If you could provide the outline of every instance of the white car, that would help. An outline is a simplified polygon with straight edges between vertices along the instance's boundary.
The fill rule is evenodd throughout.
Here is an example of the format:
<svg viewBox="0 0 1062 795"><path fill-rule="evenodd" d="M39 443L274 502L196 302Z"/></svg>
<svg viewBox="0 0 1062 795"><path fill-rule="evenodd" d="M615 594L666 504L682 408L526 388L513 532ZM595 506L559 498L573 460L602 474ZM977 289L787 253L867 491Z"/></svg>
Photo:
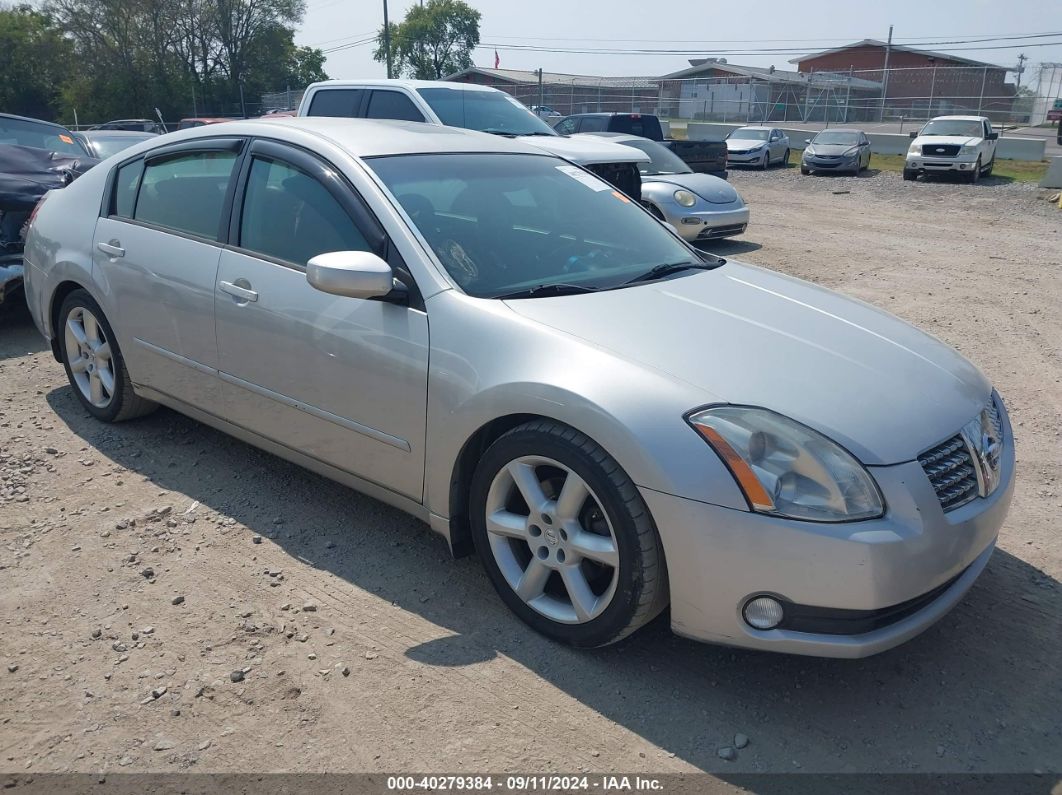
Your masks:
<svg viewBox="0 0 1062 795"><path fill-rule="evenodd" d="M975 182L982 176L990 175L994 166L998 134L992 131L990 119L983 116L940 116L929 121L920 131L910 133L913 140L907 153L903 176L904 180L915 180L919 174L945 173L956 173L967 177L970 182Z"/></svg>
<svg viewBox="0 0 1062 795"><path fill-rule="evenodd" d="M586 168L640 201L639 165L649 162L649 156L632 148L606 141L561 136L533 112L509 94L487 86L442 81L376 80L331 80L311 84L305 92L296 115L404 120L469 129L521 140Z"/></svg>
<svg viewBox="0 0 1062 795"><path fill-rule="evenodd" d="M729 165L746 165L757 166L765 170L773 164L787 165L790 157L790 141L787 135L779 129L766 126L746 126L734 130L726 137L725 142L727 146L727 161Z"/></svg>

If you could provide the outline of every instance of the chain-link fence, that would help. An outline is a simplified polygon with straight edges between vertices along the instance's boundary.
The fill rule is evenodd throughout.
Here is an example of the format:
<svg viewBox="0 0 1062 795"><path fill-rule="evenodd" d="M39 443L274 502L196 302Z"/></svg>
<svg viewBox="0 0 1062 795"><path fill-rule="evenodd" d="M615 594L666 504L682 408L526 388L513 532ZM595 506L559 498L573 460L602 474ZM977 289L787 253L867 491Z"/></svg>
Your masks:
<svg viewBox="0 0 1062 795"><path fill-rule="evenodd" d="M962 114L987 115L995 124L1020 126L1043 123L1041 108L1050 107L1054 99L1007 81L1008 71L995 66L965 67L942 66L892 69L796 72L718 64L705 68L703 76L689 74L689 69L670 77L591 77L544 72L540 80L536 72L499 69L471 69L456 79L505 90L529 107L544 106L562 115L603 111L656 114L666 119L745 123L757 122L794 123L918 122L940 115ZM290 89L261 96L262 111L297 109L303 91Z"/></svg>

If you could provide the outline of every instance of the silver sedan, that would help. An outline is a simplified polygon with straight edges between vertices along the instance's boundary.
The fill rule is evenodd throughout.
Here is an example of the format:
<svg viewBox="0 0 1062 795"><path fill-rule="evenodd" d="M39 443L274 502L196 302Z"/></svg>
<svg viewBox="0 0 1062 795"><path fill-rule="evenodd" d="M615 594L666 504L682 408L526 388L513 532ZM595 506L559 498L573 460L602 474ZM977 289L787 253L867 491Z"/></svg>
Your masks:
<svg viewBox="0 0 1062 795"><path fill-rule="evenodd" d="M650 157L650 162L640 164L642 202L657 218L672 225L684 240L691 242L730 237L741 234L746 230L749 220L749 210L734 187L725 180L706 174L696 173L680 158L661 144L643 137L622 133L599 132L585 134L607 138L614 142L638 149Z"/></svg>
<svg viewBox="0 0 1062 795"><path fill-rule="evenodd" d="M820 131L811 139L806 140L806 145L801 158L801 174L806 175L816 172L846 172L856 175L869 166L871 155L871 145L866 135L862 130L838 128Z"/></svg>
<svg viewBox="0 0 1062 795"><path fill-rule="evenodd" d="M87 412L104 422L133 419L163 404L409 512L444 536L456 555L476 549L500 598L525 622L555 640L581 646L608 644L634 631L669 606L674 631L701 640L793 653L856 658L897 645L925 629L959 601L985 567L1008 508L1014 481L1014 445L1004 405L981 372L945 344L874 307L772 271L699 253L654 219L646 209L588 171L516 140L414 123L310 118L230 123L189 130L132 147L42 202L31 225L25 253L29 310Z"/></svg>
<svg viewBox="0 0 1062 795"><path fill-rule="evenodd" d="M728 165L751 165L766 170L773 164L780 164L784 167L788 164L790 153L790 139L781 129L765 126L745 126L731 131L725 138Z"/></svg>

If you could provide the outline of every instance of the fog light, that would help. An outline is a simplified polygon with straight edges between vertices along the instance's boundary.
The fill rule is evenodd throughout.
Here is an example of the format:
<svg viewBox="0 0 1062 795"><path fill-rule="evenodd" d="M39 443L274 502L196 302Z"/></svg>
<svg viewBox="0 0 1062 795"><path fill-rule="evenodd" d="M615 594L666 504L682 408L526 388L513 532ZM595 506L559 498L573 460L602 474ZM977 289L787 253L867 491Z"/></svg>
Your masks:
<svg viewBox="0 0 1062 795"><path fill-rule="evenodd" d="M783 619L783 609L781 604L773 598L765 596L761 596L750 600L745 606L743 612L745 621L755 629L766 630L776 627Z"/></svg>
<svg viewBox="0 0 1062 795"><path fill-rule="evenodd" d="M960 168L961 170L965 170L967 167L967 165L965 164L960 164Z"/></svg>

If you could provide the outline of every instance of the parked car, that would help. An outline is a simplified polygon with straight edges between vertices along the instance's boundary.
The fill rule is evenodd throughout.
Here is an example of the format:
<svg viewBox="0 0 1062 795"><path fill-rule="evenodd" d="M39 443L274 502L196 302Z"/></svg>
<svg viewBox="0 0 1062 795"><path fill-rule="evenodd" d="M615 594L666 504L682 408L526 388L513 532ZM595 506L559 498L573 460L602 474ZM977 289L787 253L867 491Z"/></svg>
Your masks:
<svg viewBox="0 0 1062 795"><path fill-rule="evenodd" d="M788 136L779 129L765 126L745 126L732 131L725 137L728 165L754 165L766 170L773 164L788 165L790 153L790 142Z"/></svg>
<svg viewBox="0 0 1062 795"><path fill-rule="evenodd" d="M443 81L391 80L367 80L361 81L331 80L310 85L304 93L298 112L298 116L324 116L405 120L477 130L501 136L518 138L587 168L635 199L640 199L640 181L637 164L646 160L646 156L628 147L591 139L573 140L559 135L525 106L507 93L485 86Z"/></svg>
<svg viewBox="0 0 1062 795"><path fill-rule="evenodd" d="M124 119L111 121L91 127L90 130L112 130L125 131L148 132L159 134L163 134L167 132L166 127L161 123L151 119Z"/></svg>
<svg viewBox="0 0 1062 795"><path fill-rule="evenodd" d="M189 117L181 119L178 125L178 130L188 129L231 121L234 119L223 117Z"/></svg>
<svg viewBox="0 0 1062 795"><path fill-rule="evenodd" d="M869 140L863 131L856 129L834 128L818 132L813 138L805 140L806 146L801 157L801 174L806 175L819 171L848 171L856 175L869 166L871 155L871 149Z"/></svg>
<svg viewBox="0 0 1062 795"><path fill-rule="evenodd" d="M916 636L954 606L986 567L1014 487L1014 444L1004 405L983 374L947 345L877 308L791 277L696 251L633 201L597 177L522 140L402 122L315 119L233 123L147 142L46 198L28 230L27 304L86 411L103 422L131 419L161 403L407 511L431 524L459 555L476 548L500 597L523 620L551 638L583 647L616 642L669 606L672 628L688 637L774 651L844 657L871 655Z"/></svg>
<svg viewBox="0 0 1062 795"><path fill-rule="evenodd" d="M97 163L68 130L59 125L25 117L0 113L0 305L22 285L24 268L23 261L24 229L36 205L47 191L63 187Z"/></svg>
<svg viewBox="0 0 1062 795"><path fill-rule="evenodd" d="M662 123L656 115L633 113L601 113L577 114L552 122L555 130L564 135L583 133L610 132L629 134L659 142L679 156L692 170L727 179L727 151L724 143L716 141L695 141L664 138Z"/></svg>
<svg viewBox="0 0 1062 795"><path fill-rule="evenodd" d="M642 185L642 203L660 220L671 224L685 241L694 242L740 235L746 230L749 219L749 211L737 191L726 181L707 174L697 174L680 158L660 143L642 137L617 133L587 133L642 150L651 158L650 162L640 166Z"/></svg>
<svg viewBox="0 0 1062 795"><path fill-rule="evenodd" d="M73 134L81 142L89 153L97 159L102 160L127 148L132 145L157 136L157 133L116 130L90 130Z"/></svg>
<svg viewBox="0 0 1062 795"><path fill-rule="evenodd" d="M983 116L940 116L931 120L918 131L909 133L913 140L907 153L903 174L904 180L914 180L921 174L946 173L959 174L973 183L981 177L990 175L994 167L998 133L992 131L990 119Z"/></svg>
<svg viewBox="0 0 1062 795"><path fill-rule="evenodd" d="M531 107L531 111L544 120L551 123L555 120L564 117L560 113L551 107L543 105L535 105Z"/></svg>

